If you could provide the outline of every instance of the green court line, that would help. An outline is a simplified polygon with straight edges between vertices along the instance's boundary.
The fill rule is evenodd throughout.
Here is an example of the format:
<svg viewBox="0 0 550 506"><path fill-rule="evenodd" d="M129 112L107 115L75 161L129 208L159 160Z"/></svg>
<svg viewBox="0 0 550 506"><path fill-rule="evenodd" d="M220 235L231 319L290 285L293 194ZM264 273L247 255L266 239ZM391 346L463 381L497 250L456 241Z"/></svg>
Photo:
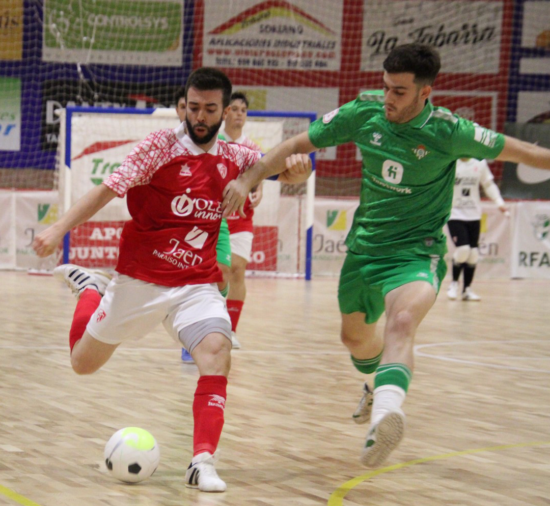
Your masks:
<svg viewBox="0 0 550 506"><path fill-rule="evenodd" d="M331 495L328 501L328 506L343 506L343 501L346 495L354 488L366 480L382 474L427 462L441 460L459 456L463 456L478 453L499 451L516 448L550 445L550 441L546 442L532 442L516 444L496 446L455 452L418 459L390 466L366 473L351 480L338 487Z"/></svg>
<svg viewBox="0 0 550 506"><path fill-rule="evenodd" d="M23 506L40 506L40 505L29 499L15 492L4 486L0 485L0 494L1 494Z"/></svg>

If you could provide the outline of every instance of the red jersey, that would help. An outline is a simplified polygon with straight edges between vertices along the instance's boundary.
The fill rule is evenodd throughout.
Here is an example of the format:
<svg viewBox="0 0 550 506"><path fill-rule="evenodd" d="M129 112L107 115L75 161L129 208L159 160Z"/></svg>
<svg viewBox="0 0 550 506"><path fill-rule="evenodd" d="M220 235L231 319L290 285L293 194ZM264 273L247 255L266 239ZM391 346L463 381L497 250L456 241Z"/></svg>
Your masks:
<svg viewBox="0 0 550 506"><path fill-rule="evenodd" d="M245 200L244 209L244 213L246 214L246 218L241 217L237 211L227 218L228 227L231 234L242 232L253 232L253 222L254 208L250 206L252 205L249 197ZM231 139L224 130L221 134L227 142L241 145L253 150L260 152L261 148L250 139L243 135L239 138L235 140L231 140Z"/></svg>
<svg viewBox="0 0 550 506"><path fill-rule="evenodd" d="M120 197L127 195L127 204L132 219L125 224L121 235L119 257L116 270L120 273L145 281L165 286L179 286L217 282L223 279L216 260L216 246L222 215L221 206L225 186L255 163L262 155L243 146L217 141L208 152L204 152L185 135L183 124L174 130L164 130L152 133L129 154L121 165L104 183Z"/></svg>

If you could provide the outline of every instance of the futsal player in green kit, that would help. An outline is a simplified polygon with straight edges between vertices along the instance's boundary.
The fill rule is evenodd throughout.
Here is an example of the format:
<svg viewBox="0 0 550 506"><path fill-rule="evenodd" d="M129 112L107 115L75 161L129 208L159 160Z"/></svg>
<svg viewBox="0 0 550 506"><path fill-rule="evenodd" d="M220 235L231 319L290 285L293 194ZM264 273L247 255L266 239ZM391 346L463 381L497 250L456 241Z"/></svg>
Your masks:
<svg viewBox="0 0 550 506"><path fill-rule="evenodd" d="M405 417L402 407L413 373L413 349L416 330L434 303L447 269L443 259L446 249L446 240L442 230L450 214L453 192L456 160L460 158L493 159L521 163L550 170L550 150L488 130L439 107L434 107L429 100L434 81L440 69L439 54L430 46L415 43L395 47L384 61L383 92L362 92L357 99L340 107L311 124L309 130L286 141L273 149L248 171L226 188L224 203L226 215L241 206L251 188L264 178L276 173L283 159L294 153L309 153L318 149L353 142L359 147L363 159L360 202L347 241L348 252L340 276L338 298L342 318L341 339L350 352L353 365L363 374L375 373L373 393L365 383L363 398L353 417L360 423L371 422L361 454L361 462L368 467L379 467L398 445L404 435ZM386 323L382 336L375 333L376 322L385 310Z"/></svg>

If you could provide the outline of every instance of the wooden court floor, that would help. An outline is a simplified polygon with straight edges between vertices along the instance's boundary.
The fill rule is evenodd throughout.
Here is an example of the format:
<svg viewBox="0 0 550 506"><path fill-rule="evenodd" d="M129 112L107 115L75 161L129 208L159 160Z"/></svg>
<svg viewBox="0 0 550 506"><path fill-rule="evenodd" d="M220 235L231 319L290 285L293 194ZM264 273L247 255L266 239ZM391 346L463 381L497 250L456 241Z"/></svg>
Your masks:
<svg viewBox="0 0 550 506"><path fill-rule="evenodd" d="M339 314L336 307L336 280L247 280L249 292L238 334L244 348L234 352L218 472L228 485L226 494L208 494L185 488L183 477L191 456L192 428L191 405L198 375L195 366L181 364L178 346L160 328L143 340L123 345L104 369L89 377L77 377L69 366L67 336L75 301L67 288L51 278L4 271L0 275L0 504L31 506L316 506L441 506L507 506L550 505L550 282L542 280L477 281L474 288L484 299L479 303L446 300L446 281L439 298L418 332L415 375L404 407L408 422L405 438L383 469L373 472L360 466L358 459L367 428L353 423L350 417L361 395L361 375L352 368L348 356L339 341ZM152 432L161 448L161 463L154 477L137 485L124 485L107 475L102 462L104 444L115 431L126 426L139 426Z"/></svg>

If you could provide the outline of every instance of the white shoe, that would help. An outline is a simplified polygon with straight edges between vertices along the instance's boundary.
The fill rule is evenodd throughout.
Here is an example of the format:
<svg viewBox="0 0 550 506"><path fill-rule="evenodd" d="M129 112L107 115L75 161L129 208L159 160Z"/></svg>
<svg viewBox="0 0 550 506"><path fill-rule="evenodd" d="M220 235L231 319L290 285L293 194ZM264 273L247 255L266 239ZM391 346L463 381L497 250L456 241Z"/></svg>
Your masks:
<svg viewBox="0 0 550 506"><path fill-rule="evenodd" d="M373 394L369 387L365 381L363 388L363 395L360 401L358 406L352 416L355 423L359 424L363 424L370 421L371 414L373 402Z"/></svg>
<svg viewBox="0 0 550 506"><path fill-rule="evenodd" d="M481 297L473 292L468 286L462 294L462 300L465 301L480 301Z"/></svg>
<svg viewBox="0 0 550 506"><path fill-rule="evenodd" d="M74 295L78 298L84 289L91 288L96 290L103 296L106 288L112 277L110 274L102 271L86 269L73 264L64 264L55 268L53 272L54 277L58 278L66 283L72 291Z"/></svg>
<svg viewBox="0 0 550 506"><path fill-rule="evenodd" d="M383 464L393 450L398 446L404 435L405 423L405 415L400 409L397 411L389 412L375 425L371 427L368 433L364 448L361 455L361 461L366 467L376 468Z"/></svg>
<svg viewBox="0 0 550 506"><path fill-rule="evenodd" d="M237 338L236 333L232 331L231 333L232 349L240 349L241 347L241 345L238 339Z"/></svg>
<svg viewBox="0 0 550 506"><path fill-rule="evenodd" d="M458 295L458 282L454 281L452 281L447 291L447 295L450 300L456 300Z"/></svg>
<svg viewBox="0 0 550 506"><path fill-rule="evenodd" d="M194 457L186 472L185 481L186 487L193 488L197 488L202 491L207 492L224 492L227 487L225 482L219 478L219 477L214 466L214 456L207 452L204 452Z"/></svg>

